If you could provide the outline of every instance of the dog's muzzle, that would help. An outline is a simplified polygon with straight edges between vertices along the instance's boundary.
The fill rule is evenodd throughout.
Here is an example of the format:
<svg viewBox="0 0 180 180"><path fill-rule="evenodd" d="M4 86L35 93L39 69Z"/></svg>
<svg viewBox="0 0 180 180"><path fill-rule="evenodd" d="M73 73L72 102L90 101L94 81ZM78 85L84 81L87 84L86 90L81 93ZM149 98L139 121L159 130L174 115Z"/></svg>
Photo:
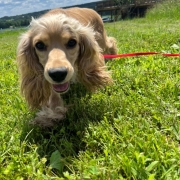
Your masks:
<svg viewBox="0 0 180 180"><path fill-rule="evenodd" d="M56 83L52 84L54 90L59 93L64 93L68 91L69 87L69 82L62 83L65 79L68 73L68 71L66 67L61 67L57 68L52 68L48 70L49 77Z"/></svg>

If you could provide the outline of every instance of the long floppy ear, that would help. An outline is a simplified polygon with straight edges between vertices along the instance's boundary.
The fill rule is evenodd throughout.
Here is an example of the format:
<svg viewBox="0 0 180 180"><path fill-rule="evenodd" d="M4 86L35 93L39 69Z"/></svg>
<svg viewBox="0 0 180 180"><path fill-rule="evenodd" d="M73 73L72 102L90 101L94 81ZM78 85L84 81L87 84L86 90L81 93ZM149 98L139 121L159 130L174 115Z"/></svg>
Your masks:
<svg viewBox="0 0 180 180"><path fill-rule="evenodd" d="M110 73L106 68L104 59L101 53L102 52L95 38L95 34L92 28L85 27L85 28L81 30L80 35L80 55L78 61L78 79L85 85L87 89L93 91L98 88L100 87L100 88L112 83L112 80L110 76Z"/></svg>
<svg viewBox="0 0 180 180"><path fill-rule="evenodd" d="M42 105L46 104L50 95L50 90L48 82L45 79L43 75L43 68L41 64L39 63L38 58L32 45L32 41L31 32L29 31L21 36L17 50L17 61L20 74L21 88L21 92L25 97L25 98L31 109L34 109L39 107Z"/></svg>

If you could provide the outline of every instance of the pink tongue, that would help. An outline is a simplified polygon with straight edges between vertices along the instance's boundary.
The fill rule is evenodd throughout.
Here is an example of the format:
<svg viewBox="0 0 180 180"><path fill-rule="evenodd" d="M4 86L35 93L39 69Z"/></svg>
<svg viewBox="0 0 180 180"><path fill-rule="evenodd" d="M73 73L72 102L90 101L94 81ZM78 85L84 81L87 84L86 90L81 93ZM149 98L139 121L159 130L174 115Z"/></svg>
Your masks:
<svg viewBox="0 0 180 180"><path fill-rule="evenodd" d="M53 87L55 91L59 92L63 92L67 90L69 86L68 81L67 83L61 84L54 84Z"/></svg>

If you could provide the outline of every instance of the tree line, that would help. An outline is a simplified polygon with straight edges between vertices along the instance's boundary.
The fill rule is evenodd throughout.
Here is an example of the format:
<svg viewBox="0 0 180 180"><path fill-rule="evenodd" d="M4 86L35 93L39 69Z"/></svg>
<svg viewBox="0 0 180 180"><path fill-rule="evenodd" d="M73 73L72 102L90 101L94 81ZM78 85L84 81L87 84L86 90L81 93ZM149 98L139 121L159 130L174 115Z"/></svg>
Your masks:
<svg viewBox="0 0 180 180"><path fill-rule="evenodd" d="M14 16L10 16L12 17L7 16L0 18L0 29L10 28L10 27L12 28L24 26L28 26L33 16L34 18L38 17L43 14L47 12L49 10L44 10L42 11L36 12L20 15ZM113 4L120 7L122 5L132 3L141 2L151 1L149 0L117 0L104 0L104 2L107 1L115 3ZM86 7L90 8L95 9L96 5L96 2L93 2L84 4L80 5L77 6L81 7ZM164 0L153 0L157 2L163 1ZM72 5L71 7L73 7Z"/></svg>
<svg viewBox="0 0 180 180"><path fill-rule="evenodd" d="M21 15L13 16L7 16L0 18L0 29L13 28L25 26L28 26L32 18L32 17L36 18L48 11L49 10L45 10L43 11L35 12Z"/></svg>
<svg viewBox="0 0 180 180"><path fill-rule="evenodd" d="M35 12L21 15L13 16L7 16L0 18L0 29L11 28L9 27L13 28L17 27L28 26L33 16L34 18L38 17L48 11L49 10L42 10L44 11ZM80 7L85 7L95 9L96 3L97 2L90 2L92 3L87 3L79 5L77 6ZM123 1L130 1L128 0L112 0L110 1L115 1L116 3ZM68 6L71 7L75 7L73 6ZM67 8L69 7L65 7L63 8Z"/></svg>

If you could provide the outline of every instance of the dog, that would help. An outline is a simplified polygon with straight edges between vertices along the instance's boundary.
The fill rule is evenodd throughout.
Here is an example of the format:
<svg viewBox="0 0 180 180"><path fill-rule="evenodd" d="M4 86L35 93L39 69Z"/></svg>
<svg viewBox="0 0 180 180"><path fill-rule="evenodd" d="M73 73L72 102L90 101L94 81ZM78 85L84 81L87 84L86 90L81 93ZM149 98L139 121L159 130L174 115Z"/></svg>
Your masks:
<svg viewBox="0 0 180 180"><path fill-rule="evenodd" d="M75 83L77 82L83 84L87 89L94 92L97 88L101 88L112 83L112 79L105 65L105 61L102 54L104 53L109 54L117 54L116 38L111 37L107 37L102 20L98 13L91 9L85 8L76 8L63 9L62 8L50 10L45 14L36 19L32 18L30 25L28 30L20 36L19 43L17 49L17 61L20 77L21 92L28 104L31 110L39 109L33 122L33 124L43 127L50 127L57 123L61 120L64 119L67 109L64 105L61 94L68 92L71 83Z"/></svg>

